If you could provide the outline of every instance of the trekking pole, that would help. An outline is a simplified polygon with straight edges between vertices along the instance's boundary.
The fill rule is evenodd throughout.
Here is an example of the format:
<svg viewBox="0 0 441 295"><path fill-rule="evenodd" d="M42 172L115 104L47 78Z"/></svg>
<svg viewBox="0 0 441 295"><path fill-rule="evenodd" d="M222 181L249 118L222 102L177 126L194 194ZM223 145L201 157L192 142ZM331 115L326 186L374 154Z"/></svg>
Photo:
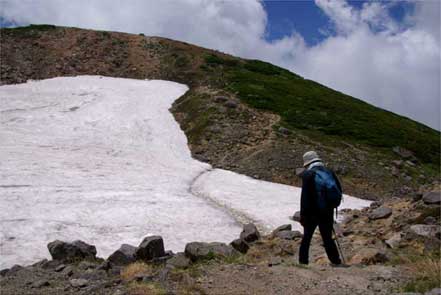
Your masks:
<svg viewBox="0 0 441 295"><path fill-rule="evenodd" d="M335 238L336 244L342 260L343 264L347 264L346 263L341 247L337 236L337 232L336 234L334 227L333 230Z"/></svg>

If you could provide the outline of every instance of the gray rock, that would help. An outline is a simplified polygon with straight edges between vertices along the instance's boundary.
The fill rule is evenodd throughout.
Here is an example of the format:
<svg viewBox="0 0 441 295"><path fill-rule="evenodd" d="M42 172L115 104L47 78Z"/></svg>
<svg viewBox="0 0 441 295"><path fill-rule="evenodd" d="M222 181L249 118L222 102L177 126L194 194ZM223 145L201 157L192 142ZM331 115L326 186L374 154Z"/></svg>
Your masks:
<svg viewBox="0 0 441 295"><path fill-rule="evenodd" d="M89 282L87 281L89 280L83 279L71 279L69 282L72 287L78 288L82 288L87 286Z"/></svg>
<svg viewBox="0 0 441 295"><path fill-rule="evenodd" d="M370 204L370 208L373 209L379 208L382 204L383 203L379 201L375 201Z"/></svg>
<svg viewBox="0 0 441 295"><path fill-rule="evenodd" d="M238 104L234 101L230 101L232 100L225 102L225 104L224 105L228 108L232 108L230 109L237 108Z"/></svg>
<svg viewBox="0 0 441 295"><path fill-rule="evenodd" d="M220 103L228 101L229 98L225 96L215 96L214 99L214 101Z"/></svg>
<svg viewBox="0 0 441 295"><path fill-rule="evenodd" d="M424 223L428 225L433 225L437 224L437 221L435 217L431 216L427 216L424 220Z"/></svg>
<svg viewBox="0 0 441 295"><path fill-rule="evenodd" d="M72 276L74 272L74 270L73 266L67 266L62 272L62 274L68 277Z"/></svg>
<svg viewBox="0 0 441 295"><path fill-rule="evenodd" d="M282 262L283 262L281 257L277 256L275 257L271 257L268 262L268 266L274 266L282 264Z"/></svg>
<svg viewBox="0 0 441 295"><path fill-rule="evenodd" d="M278 130L281 134L288 135L292 132L288 129L284 127L280 127Z"/></svg>
<svg viewBox="0 0 441 295"><path fill-rule="evenodd" d="M191 260L187 257L186 257L184 253L178 253L175 255L167 261L167 265L170 266L172 266L178 268L186 268L190 266Z"/></svg>
<svg viewBox="0 0 441 295"><path fill-rule="evenodd" d="M135 256L137 260L142 260L146 261L151 260L154 258L161 257L165 256L165 252L164 247L163 240L161 236L149 236L145 238L144 239L138 247L135 253Z"/></svg>
<svg viewBox="0 0 441 295"><path fill-rule="evenodd" d="M234 255L236 252L233 247L230 246L223 243L215 242L210 243L198 242L190 242L185 247L185 255L190 258L192 262L205 259L210 259L216 256L226 257Z"/></svg>
<svg viewBox="0 0 441 295"><path fill-rule="evenodd" d="M135 255L137 248L134 246L126 244L122 244L120 248L110 255L107 260L108 261L112 264L117 265L127 265L135 261Z"/></svg>
<svg viewBox="0 0 441 295"><path fill-rule="evenodd" d="M281 231L277 233L276 236L277 237L281 239L288 240L294 240L302 237L302 233L298 231Z"/></svg>
<svg viewBox="0 0 441 295"><path fill-rule="evenodd" d="M400 168L402 167L403 163L403 161L401 160L395 160L393 161L392 162L392 163L395 167Z"/></svg>
<svg viewBox="0 0 441 295"><path fill-rule="evenodd" d="M400 156L401 158L408 159L413 158L414 156L412 152L404 148L397 146L393 148L393 152Z"/></svg>
<svg viewBox="0 0 441 295"><path fill-rule="evenodd" d="M392 213L392 209L391 209L387 207L379 207L371 212L369 215L369 219L371 220L375 220L379 219L388 218Z"/></svg>
<svg viewBox="0 0 441 295"><path fill-rule="evenodd" d="M65 264L61 264L59 265L55 268L55 272L59 272L63 270L64 268L65 270L66 265Z"/></svg>
<svg viewBox="0 0 441 295"><path fill-rule="evenodd" d="M11 269L6 268L1 270L0 271L0 276L6 276L7 274L10 270Z"/></svg>
<svg viewBox="0 0 441 295"><path fill-rule="evenodd" d="M81 270L95 269L97 266L96 264L89 261L82 261L78 264L78 268Z"/></svg>
<svg viewBox="0 0 441 295"><path fill-rule="evenodd" d="M107 271L111 269L112 267L111 263L107 260L103 262L97 267L98 270L102 270Z"/></svg>
<svg viewBox="0 0 441 295"><path fill-rule="evenodd" d="M244 240L239 238L240 239L237 239L233 240L230 244L234 249L244 254L249 250L249 246Z"/></svg>
<svg viewBox="0 0 441 295"><path fill-rule="evenodd" d="M34 288L40 288L45 287L50 285L49 281L42 279L44 280L39 280L33 283L32 286Z"/></svg>
<svg viewBox="0 0 441 295"><path fill-rule="evenodd" d="M251 223L244 225L243 230L240 235L240 238L249 243L252 242L256 241L260 239L260 234L255 225Z"/></svg>
<svg viewBox="0 0 441 295"><path fill-rule="evenodd" d="M56 241L50 242L47 246L49 251L51 255L54 260L67 261L82 259L96 259L96 250L95 246L86 243L78 240L71 243L61 241L57 240Z"/></svg>
<svg viewBox="0 0 441 295"><path fill-rule="evenodd" d="M423 294L426 295L441 295L441 288L435 288L431 290Z"/></svg>
<svg viewBox="0 0 441 295"><path fill-rule="evenodd" d="M374 248L365 247L360 249L355 252L356 254L351 258L350 263L353 264L363 264L367 265L371 264L382 263L388 261L388 258L383 250Z"/></svg>
<svg viewBox="0 0 441 295"><path fill-rule="evenodd" d="M283 231L291 231L292 229L292 225L290 224L284 224L286 225L282 225L278 227L274 230L272 231L272 235L273 237L276 236L277 233Z"/></svg>
<svg viewBox="0 0 441 295"><path fill-rule="evenodd" d="M422 224L418 224L416 225L412 225L409 230L410 232L419 236L425 237L429 237L434 238L434 237L439 238L440 232L440 227L436 225L428 225Z"/></svg>
<svg viewBox="0 0 441 295"><path fill-rule="evenodd" d="M392 249L397 248L402 240L402 233L395 233L392 237L385 241L386 245Z"/></svg>
<svg viewBox="0 0 441 295"><path fill-rule="evenodd" d="M433 191L431 192L425 193L422 198L423 202L426 204L440 204L441 202L441 193L438 191Z"/></svg>

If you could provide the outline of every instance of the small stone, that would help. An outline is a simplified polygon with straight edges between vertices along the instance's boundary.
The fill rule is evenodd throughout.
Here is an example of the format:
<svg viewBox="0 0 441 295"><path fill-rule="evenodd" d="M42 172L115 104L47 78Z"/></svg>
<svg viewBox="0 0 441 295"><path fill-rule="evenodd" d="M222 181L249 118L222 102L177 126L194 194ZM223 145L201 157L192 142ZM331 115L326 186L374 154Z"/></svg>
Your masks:
<svg viewBox="0 0 441 295"><path fill-rule="evenodd" d="M404 163L409 166L414 167L416 166L416 164L408 160Z"/></svg>
<svg viewBox="0 0 441 295"><path fill-rule="evenodd" d="M402 234L400 233L395 233L392 237L385 241L386 245L391 248L397 248L399 245L402 239Z"/></svg>
<svg viewBox="0 0 441 295"><path fill-rule="evenodd" d="M214 99L214 101L220 103L228 101L228 97L224 96L215 96Z"/></svg>
<svg viewBox="0 0 441 295"><path fill-rule="evenodd" d="M369 215L369 219L371 220L375 220L379 219L388 218L392 213L392 209L391 209L387 207L381 207L372 211Z"/></svg>
<svg viewBox="0 0 441 295"><path fill-rule="evenodd" d="M240 238L249 243L252 242L256 241L260 239L260 234L255 225L251 223L244 225L243 230L240 235Z"/></svg>
<svg viewBox="0 0 441 295"><path fill-rule="evenodd" d="M234 101L230 101L232 100L225 102L225 104L224 105L228 108L232 108L230 109L237 108L238 104Z"/></svg>
<svg viewBox="0 0 441 295"><path fill-rule="evenodd" d="M423 202L426 204L440 204L441 202L441 193L438 191L433 191L431 192L425 193L422 198Z"/></svg>
<svg viewBox="0 0 441 295"><path fill-rule="evenodd" d="M270 267L282 264L282 262L283 262L281 257L277 256L276 257L272 257L269 259L268 266Z"/></svg>
<svg viewBox="0 0 441 295"><path fill-rule="evenodd" d="M112 268L112 267L111 263L107 260L106 260L97 267L98 270L102 270L107 271Z"/></svg>
<svg viewBox="0 0 441 295"><path fill-rule="evenodd" d="M424 223L428 225L435 225L437 222L436 218L432 216L429 216L424 219Z"/></svg>
<svg viewBox="0 0 441 295"><path fill-rule="evenodd" d="M89 280L83 279L72 279L69 281L71 286L77 288L82 288L87 286L89 282L87 281Z"/></svg>
<svg viewBox="0 0 441 295"><path fill-rule="evenodd" d="M370 204L370 208L373 209L379 208L382 204L383 203L379 201L375 201Z"/></svg>
<svg viewBox="0 0 441 295"><path fill-rule="evenodd" d="M284 224L286 225L282 225L278 227L274 230L273 229L272 236L276 236L277 233L283 231L291 231L292 229L292 225L290 224Z"/></svg>
<svg viewBox="0 0 441 295"><path fill-rule="evenodd" d="M403 163L403 161L401 160L395 160L393 161L392 162L392 163L395 167L400 168L402 167Z"/></svg>
<svg viewBox="0 0 441 295"><path fill-rule="evenodd" d="M190 259L186 257L184 253L178 253L178 254L174 256L167 261L167 264L168 266L172 266L178 268L182 268L184 269L189 267L191 262L191 260Z"/></svg>
<svg viewBox="0 0 441 295"><path fill-rule="evenodd" d="M59 265L55 268L55 272L59 272L63 270L64 268L65 270L66 265L65 264L61 264Z"/></svg>
<svg viewBox="0 0 441 295"><path fill-rule="evenodd" d="M355 252L356 254L352 257L351 262L351 264L363 264L367 265L371 264L382 263L388 261L388 259L384 251L374 248L362 248Z"/></svg>
<svg viewBox="0 0 441 295"><path fill-rule="evenodd" d="M72 276L74 272L74 270L72 266L67 266L62 272L62 274L67 276L68 277Z"/></svg>
<svg viewBox="0 0 441 295"><path fill-rule="evenodd" d="M284 127L280 127L278 130L281 134L288 135L291 133L290 130Z"/></svg>
<svg viewBox="0 0 441 295"><path fill-rule="evenodd" d="M244 254L249 250L249 245L242 239L234 239L230 244L234 249Z"/></svg>
<svg viewBox="0 0 441 295"><path fill-rule="evenodd" d="M35 282L32 285L33 288L40 288L45 287L50 285L50 283L46 280L39 280Z"/></svg>
<svg viewBox="0 0 441 295"><path fill-rule="evenodd" d="M301 232L297 231L281 231L277 233L276 236L277 237L281 239L288 240L293 240L301 238L303 236Z"/></svg>

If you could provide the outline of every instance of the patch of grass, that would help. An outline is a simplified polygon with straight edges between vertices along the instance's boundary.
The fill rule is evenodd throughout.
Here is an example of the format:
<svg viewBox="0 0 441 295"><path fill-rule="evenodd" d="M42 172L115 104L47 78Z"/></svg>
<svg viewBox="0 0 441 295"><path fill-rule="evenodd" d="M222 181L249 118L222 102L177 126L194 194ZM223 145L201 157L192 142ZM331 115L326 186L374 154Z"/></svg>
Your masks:
<svg viewBox="0 0 441 295"><path fill-rule="evenodd" d="M21 37L35 37L40 35L40 33L45 32L51 30L55 30L57 27L53 25L45 24L31 24L27 26L26 26L10 28L1 28L0 30L5 33L8 34L10 33Z"/></svg>
<svg viewBox="0 0 441 295"><path fill-rule="evenodd" d="M403 288L403 292L418 292L423 293L430 290L434 288L441 287L441 262L439 254L432 254L420 258L414 261L410 260L406 265L410 270L411 273L415 275L414 279L406 284Z"/></svg>
<svg viewBox="0 0 441 295"><path fill-rule="evenodd" d="M128 294L131 295L164 295L168 293L157 283L152 282L150 283L133 283L129 284L128 289Z"/></svg>
<svg viewBox="0 0 441 295"><path fill-rule="evenodd" d="M150 275L154 272L154 268L150 265L142 262L135 262L125 267L121 272L121 278L126 281L132 281L136 276L141 275Z"/></svg>

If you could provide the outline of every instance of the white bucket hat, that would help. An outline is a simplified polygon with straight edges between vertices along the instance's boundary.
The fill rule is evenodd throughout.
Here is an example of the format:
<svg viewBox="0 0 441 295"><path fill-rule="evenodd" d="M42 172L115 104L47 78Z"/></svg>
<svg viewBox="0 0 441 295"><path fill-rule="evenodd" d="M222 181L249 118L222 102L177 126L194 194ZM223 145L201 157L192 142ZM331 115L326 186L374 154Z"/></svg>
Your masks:
<svg viewBox="0 0 441 295"><path fill-rule="evenodd" d="M319 157L317 153L314 151L307 151L303 156L303 162L304 162L303 166L305 167L314 162L321 161L322 161Z"/></svg>

